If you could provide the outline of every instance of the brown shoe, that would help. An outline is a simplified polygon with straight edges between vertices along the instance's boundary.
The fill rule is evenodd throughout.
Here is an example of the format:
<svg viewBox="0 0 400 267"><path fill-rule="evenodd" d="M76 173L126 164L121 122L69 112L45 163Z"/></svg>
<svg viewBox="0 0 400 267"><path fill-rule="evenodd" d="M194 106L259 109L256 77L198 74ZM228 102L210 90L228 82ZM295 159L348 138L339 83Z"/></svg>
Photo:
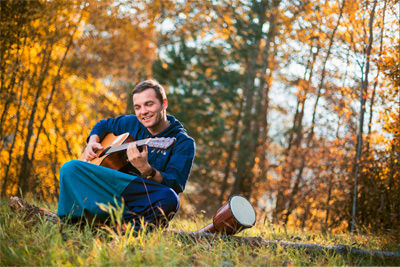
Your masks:
<svg viewBox="0 0 400 267"><path fill-rule="evenodd" d="M44 217L46 220L56 224L57 223L62 222L58 216L52 211L32 205L16 196L11 196L9 200L8 204L11 210L17 213L20 213L30 219L32 219L36 222L38 221L39 217L40 216Z"/></svg>

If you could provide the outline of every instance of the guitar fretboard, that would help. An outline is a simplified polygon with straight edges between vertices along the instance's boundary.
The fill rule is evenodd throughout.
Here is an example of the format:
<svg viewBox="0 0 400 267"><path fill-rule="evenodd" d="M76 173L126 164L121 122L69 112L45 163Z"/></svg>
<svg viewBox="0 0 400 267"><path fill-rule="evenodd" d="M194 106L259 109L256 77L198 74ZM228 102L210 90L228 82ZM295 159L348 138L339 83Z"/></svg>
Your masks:
<svg viewBox="0 0 400 267"><path fill-rule="evenodd" d="M126 150L129 144L130 143L125 143L123 144L115 147L111 147L105 154L110 154L112 153L121 151ZM150 142L151 138L147 138L147 139L140 140L135 142L138 147L145 145Z"/></svg>

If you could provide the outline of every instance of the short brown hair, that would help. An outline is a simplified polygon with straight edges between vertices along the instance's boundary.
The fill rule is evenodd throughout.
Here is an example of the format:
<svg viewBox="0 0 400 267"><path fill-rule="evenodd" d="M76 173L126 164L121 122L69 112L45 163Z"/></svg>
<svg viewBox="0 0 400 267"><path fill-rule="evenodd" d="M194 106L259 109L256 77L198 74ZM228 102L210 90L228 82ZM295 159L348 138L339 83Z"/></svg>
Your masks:
<svg viewBox="0 0 400 267"><path fill-rule="evenodd" d="M140 93L150 88L155 90L157 99L159 100L162 105L163 102L165 98L166 100L166 94L164 89L156 80L152 79L148 79L148 80L143 81L136 85L132 92L132 96L133 95L137 93Z"/></svg>

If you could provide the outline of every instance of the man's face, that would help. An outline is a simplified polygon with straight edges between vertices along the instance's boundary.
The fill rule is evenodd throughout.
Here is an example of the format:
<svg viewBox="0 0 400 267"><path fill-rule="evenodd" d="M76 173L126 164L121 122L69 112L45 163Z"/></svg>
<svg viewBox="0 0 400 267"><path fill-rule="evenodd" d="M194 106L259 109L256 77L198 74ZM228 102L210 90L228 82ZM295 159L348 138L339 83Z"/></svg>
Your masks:
<svg viewBox="0 0 400 267"><path fill-rule="evenodd" d="M157 98L156 93L153 88L149 88L144 91L139 93L135 93L133 96L133 102L135 113L138 119L144 126L150 130L157 131L157 128L161 126L164 121L164 117L166 113L165 111L167 107L167 102L165 99L164 103L160 103L159 99Z"/></svg>

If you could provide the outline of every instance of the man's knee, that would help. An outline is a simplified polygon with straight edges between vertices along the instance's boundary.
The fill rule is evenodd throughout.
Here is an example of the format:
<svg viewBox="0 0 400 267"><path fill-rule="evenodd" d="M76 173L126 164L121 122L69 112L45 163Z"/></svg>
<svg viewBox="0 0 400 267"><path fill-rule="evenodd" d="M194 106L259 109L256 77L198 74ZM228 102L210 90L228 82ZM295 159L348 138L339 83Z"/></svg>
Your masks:
<svg viewBox="0 0 400 267"><path fill-rule="evenodd" d="M63 165L60 169L60 182L62 182L64 180L68 180L73 179L74 176L75 178L76 173L79 172L80 168L82 162L77 160L72 160L63 164Z"/></svg>
<svg viewBox="0 0 400 267"><path fill-rule="evenodd" d="M168 217L174 214L178 211L179 207L179 198L178 196L173 189L169 188L166 188L161 192L162 196L161 200L162 204L161 207L163 210L166 216Z"/></svg>
<svg viewBox="0 0 400 267"><path fill-rule="evenodd" d="M63 164L60 170L61 172L65 173L73 171L73 170L78 167L77 166L79 163L79 161L75 160L70 160L72 161L68 161Z"/></svg>

